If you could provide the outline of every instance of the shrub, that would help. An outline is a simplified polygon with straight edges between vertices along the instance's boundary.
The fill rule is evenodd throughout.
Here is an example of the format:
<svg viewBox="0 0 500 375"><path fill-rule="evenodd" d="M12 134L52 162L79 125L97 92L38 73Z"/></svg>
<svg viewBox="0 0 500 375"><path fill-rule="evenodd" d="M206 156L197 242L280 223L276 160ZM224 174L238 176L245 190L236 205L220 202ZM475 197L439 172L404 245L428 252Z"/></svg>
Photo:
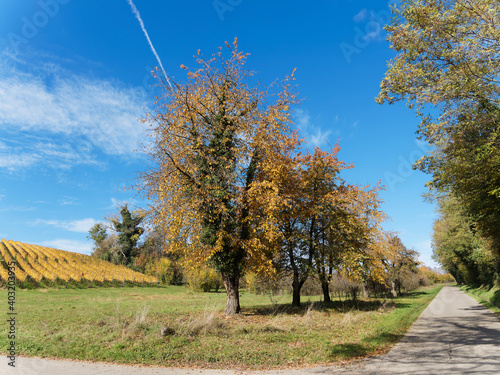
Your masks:
<svg viewBox="0 0 500 375"><path fill-rule="evenodd" d="M221 276L214 269L207 266L194 269L191 269L185 272L186 281L188 286L191 290L196 291L208 292L213 291L218 292L222 288L223 284Z"/></svg>
<svg viewBox="0 0 500 375"><path fill-rule="evenodd" d="M414 290L418 288L420 284L419 276L416 274L412 272L405 272L404 274L400 276L399 281L403 293L407 293Z"/></svg>
<svg viewBox="0 0 500 375"><path fill-rule="evenodd" d="M254 272L248 272L245 276L244 280L244 284L249 292L256 294L271 294L275 295L275 294L279 293L279 285L278 281L268 278L261 276Z"/></svg>
<svg viewBox="0 0 500 375"><path fill-rule="evenodd" d="M170 284L173 278L173 274L172 263L169 259L165 258L160 258L158 259L153 259L146 263L145 268L145 274L157 277L160 283Z"/></svg>
<svg viewBox="0 0 500 375"><path fill-rule="evenodd" d="M353 301L357 300L358 295L363 291L363 285L359 283L338 275L334 275L330 283L330 290L333 295L337 294L341 301L342 297L350 296Z"/></svg>
<svg viewBox="0 0 500 375"><path fill-rule="evenodd" d="M314 276L310 276L305 282L301 290L301 295L305 296L309 296L322 295L323 293L320 282L319 282L318 278Z"/></svg>

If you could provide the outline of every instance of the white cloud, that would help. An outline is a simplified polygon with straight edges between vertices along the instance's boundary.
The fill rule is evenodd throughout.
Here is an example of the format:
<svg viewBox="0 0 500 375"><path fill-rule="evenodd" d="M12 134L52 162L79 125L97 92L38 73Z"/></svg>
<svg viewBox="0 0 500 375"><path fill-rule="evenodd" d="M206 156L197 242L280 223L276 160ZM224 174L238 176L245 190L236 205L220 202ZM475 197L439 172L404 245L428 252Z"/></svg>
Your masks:
<svg viewBox="0 0 500 375"><path fill-rule="evenodd" d="M14 61L4 54L0 63L0 128L2 135L0 142L0 168L12 171L42 165L57 168L69 168L75 165L101 165L97 160L97 151L109 155L127 158L137 156L133 151L139 149L142 142L146 142L145 132L146 126L138 122L139 118L144 117L147 104L145 96L136 88L127 88L118 82L75 75L54 64L41 64L36 67Z"/></svg>
<svg viewBox="0 0 500 375"><path fill-rule="evenodd" d="M383 40L382 35L383 28L381 27L383 26L378 23L373 23L372 22L370 31L365 34L364 39L367 41L373 41L371 40L379 41Z"/></svg>
<svg viewBox="0 0 500 375"><path fill-rule="evenodd" d="M89 165L102 166L103 164L95 159L89 150L83 150L75 145L58 143L57 140L43 139L39 138L35 139L31 136L22 133L18 133L16 141L10 142L8 146L0 150L0 169L4 169L8 171L17 171L20 169L39 166L40 167L49 167L57 169L68 169L76 165ZM78 142L78 138L71 141L73 143Z"/></svg>
<svg viewBox="0 0 500 375"><path fill-rule="evenodd" d="M328 138L331 134L335 134L339 135L338 131L327 130L325 131L320 127L312 123L311 118L308 112L300 109L295 111L294 116L295 123L299 131L299 135L301 138L306 137L307 146L314 147L318 147L328 142ZM338 121L338 114L335 118L335 121Z"/></svg>
<svg viewBox="0 0 500 375"><path fill-rule="evenodd" d="M83 219L70 221L50 220L46 220L38 219L31 224L36 225L42 224L48 225L74 232L83 233L87 233L93 225L97 223L96 219L91 218L87 218Z"/></svg>
<svg viewBox="0 0 500 375"><path fill-rule="evenodd" d="M368 10L365 8L362 9L362 10L353 17L353 20L358 23L365 21L368 15Z"/></svg>
<svg viewBox="0 0 500 375"><path fill-rule="evenodd" d="M301 109L297 109L294 114L295 122L298 128L302 130L303 129L307 129L310 125L310 118L309 114L305 111Z"/></svg>
<svg viewBox="0 0 500 375"><path fill-rule="evenodd" d="M333 133L330 131L323 132L322 130L318 128L315 134L310 134L308 138L311 145L315 147L327 142L328 138L328 136Z"/></svg>
<svg viewBox="0 0 500 375"><path fill-rule="evenodd" d="M373 11L370 11L364 8L354 16L353 19L356 23L364 23L364 26L361 24L358 30L363 34L362 39L367 42L374 41L383 41L383 29L385 22L386 24L390 15L389 11L385 10L377 12Z"/></svg>
<svg viewBox="0 0 500 375"><path fill-rule="evenodd" d="M76 205L80 203L77 203L77 198L70 197L68 196L64 196L63 198L58 200L58 202L61 206L70 205Z"/></svg>
<svg viewBox="0 0 500 375"><path fill-rule="evenodd" d="M13 171L17 170L21 168L29 167L35 164L35 163L38 158L36 155L31 155L27 154L21 155L17 152L19 151L14 148L9 149L5 149L5 153L1 148L0 151L0 169L5 169L9 171Z"/></svg>
<svg viewBox="0 0 500 375"><path fill-rule="evenodd" d="M41 242L39 245L52 248L74 252L90 255L92 251L92 245L89 243L79 241L64 239L56 239L54 240Z"/></svg>
<svg viewBox="0 0 500 375"><path fill-rule="evenodd" d="M384 24L388 21L388 17L386 20L386 16L389 17L389 13L385 11L381 12L384 13L381 15L371 11L369 15L371 19L366 24L364 28L365 35L364 35L363 39L367 41L384 41L384 36L383 34L384 30Z"/></svg>

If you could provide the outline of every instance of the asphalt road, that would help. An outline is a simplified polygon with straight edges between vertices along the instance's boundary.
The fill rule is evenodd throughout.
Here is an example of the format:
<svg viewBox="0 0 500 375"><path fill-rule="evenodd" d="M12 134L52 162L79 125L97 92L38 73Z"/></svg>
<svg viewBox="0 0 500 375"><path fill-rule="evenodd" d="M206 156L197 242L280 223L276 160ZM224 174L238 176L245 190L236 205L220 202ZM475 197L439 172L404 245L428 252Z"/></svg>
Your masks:
<svg viewBox="0 0 500 375"><path fill-rule="evenodd" d="M262 372L245 372L245 374L264 375L289 374L293 375L318 374L435 374L443 375L452 374L500 374L500 319L473 299L455 287L444 287L424 311L403 339L387 354L344 367L322 367L292 370L278 370ZM108 364L50 360L20 357L16 358L16 368L9 368L7 358L3 357L0 361L0 375L7 375L95 375L189 375L242 374L242 371L159 368L113 365Z"/></svg>

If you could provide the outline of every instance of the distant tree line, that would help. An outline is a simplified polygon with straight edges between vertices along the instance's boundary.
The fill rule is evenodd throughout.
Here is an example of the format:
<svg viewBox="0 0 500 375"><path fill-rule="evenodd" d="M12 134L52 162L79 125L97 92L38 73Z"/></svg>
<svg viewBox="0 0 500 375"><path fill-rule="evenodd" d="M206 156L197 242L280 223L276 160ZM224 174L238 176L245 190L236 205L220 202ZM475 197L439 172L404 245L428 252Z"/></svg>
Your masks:
<svg viewBox="0 0 500 375"><path fill-rule="evenodd" d="M361 296L397 296L421 286L453 281L450 275L444 274L420 265L417 259L418 253L405 247L395 233L387 232L376 232L382 237L366 242L367 248L363 251L365 259L358 263L347 260L343 263L324 249L316 254L313 260L315 267L298 269L291 265L291 260L306 264L308 254L295 254L294 258L286 258L279 260L274 276L249 269L242 278L242 286L252 292L262 294L294 293L300 304L300 295L322 294L324 302L329 302L333 297L357 299ZM140 226L144 219L145 212L141 210L131 211L126 204L119 209L119 215L109 217L104 222L95 224L90 230L88 236L93 242L93 256L118 265L125 265L132 269L158 278L160 283L170 285L185 285L194 290L207 292L218 291L223 287L223 280L214 267L208 264L197 267L188 267L189 263L178 254L166 252L165 237L154 230L147 232ZM335 251L336 256L348 257L348 253L340 246ZM296 288L297 273L302 281L298 293ZM330 263L325 261L325 257L330 258Z"/></svg>

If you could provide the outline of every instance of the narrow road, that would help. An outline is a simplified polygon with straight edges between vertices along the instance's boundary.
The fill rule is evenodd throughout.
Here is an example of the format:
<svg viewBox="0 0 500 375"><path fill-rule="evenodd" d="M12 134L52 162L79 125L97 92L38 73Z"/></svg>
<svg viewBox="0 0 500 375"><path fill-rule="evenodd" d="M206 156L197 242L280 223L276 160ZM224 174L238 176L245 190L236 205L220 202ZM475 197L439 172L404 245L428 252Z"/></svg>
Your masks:
<svg viewBox="0 0 500 375"><path fill-rule="evenodd" d="M444 287L424 311L401 341L388 354L372 358L342 370L327 370L323 373L340 374L344 373L355 374L435 374L443 375L452 374L500 374L500 318L466 294L455 287Z"/></svg>
<svg viewBox="0 0 500 375"><path fill-rule="evenodd" d="M254 375L265 375L290 374L294 375L311 374L430 374L500 374L500 319L473 299L455 287L444 287L441 291L425 310L402 340L386 355L375 357L344 367L331 367L290 370L280 370L261 372L245 372ZM17 358L15 369L7 367L7 359L3 357L0 369L0 375L90 375L178 375L199 374L204 375L227 374L242 374L242 371L157 368L144 368L137 366L127 366L67 361L60 361L26 358L21 357Z"/></svg>

